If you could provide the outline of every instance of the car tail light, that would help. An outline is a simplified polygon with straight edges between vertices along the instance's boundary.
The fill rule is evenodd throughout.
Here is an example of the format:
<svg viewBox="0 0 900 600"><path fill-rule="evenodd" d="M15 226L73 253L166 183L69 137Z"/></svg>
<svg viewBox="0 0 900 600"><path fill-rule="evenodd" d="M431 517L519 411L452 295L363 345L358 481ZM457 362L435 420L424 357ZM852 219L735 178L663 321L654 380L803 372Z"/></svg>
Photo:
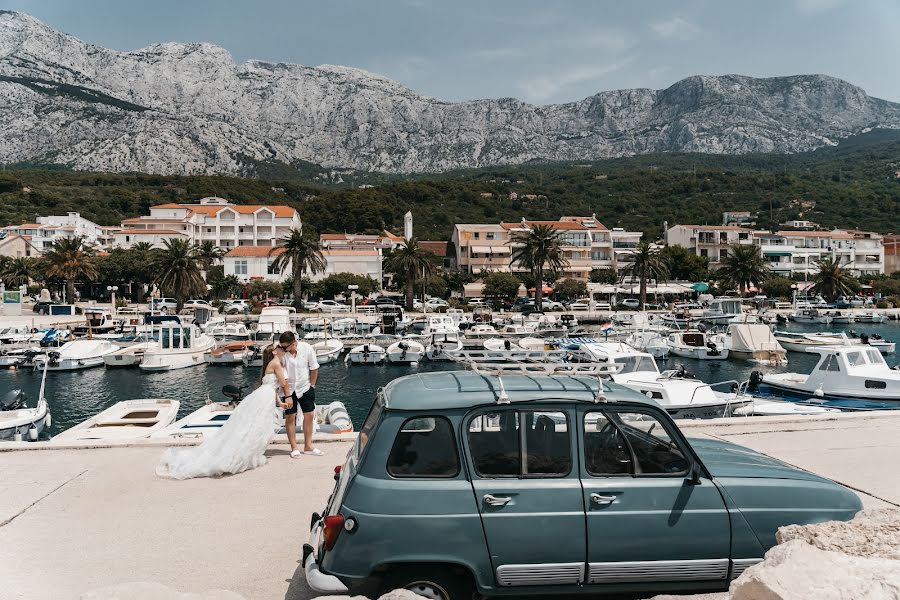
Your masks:
<svg viewBox="0 0 900 600"><path fill-rule="evenodd" d="M331 515L324 518L324 529L323 533L324 541L324 547L326 551L332 550L344 525L344 517L339 514Z"/></svg>
<svg viewBox="0 0 900 600"><path fill-rule="evenodd" d="M334 472L336 475L340 474L342 467L341 465L336 465L334 468Z"/></svg>

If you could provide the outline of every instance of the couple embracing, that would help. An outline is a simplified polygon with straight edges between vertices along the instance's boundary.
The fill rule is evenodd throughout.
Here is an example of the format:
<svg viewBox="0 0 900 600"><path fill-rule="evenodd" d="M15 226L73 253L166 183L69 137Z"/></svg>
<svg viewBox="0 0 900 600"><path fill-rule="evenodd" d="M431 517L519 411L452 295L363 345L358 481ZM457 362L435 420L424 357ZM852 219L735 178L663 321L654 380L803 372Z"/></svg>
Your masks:
<svg viewBox="0 0 900 600"><path fill-rule="evenodd" d="M281 333L280 341L264 350L261 385L237 406L216 435L207 438L198 446L186 448L171 448L165 451L155 472L161 477L183 479L233 474L264 465L266 460L265 452L283 418L286 432L291 446L291 457L296 458L305 455L320 456L324 453L312 446L315 411L315 387L319 367L313 347L304 342L299 342L292 331ZM301 452L296 439L296 421L298 410L303 414L304 447Z"/></svg>

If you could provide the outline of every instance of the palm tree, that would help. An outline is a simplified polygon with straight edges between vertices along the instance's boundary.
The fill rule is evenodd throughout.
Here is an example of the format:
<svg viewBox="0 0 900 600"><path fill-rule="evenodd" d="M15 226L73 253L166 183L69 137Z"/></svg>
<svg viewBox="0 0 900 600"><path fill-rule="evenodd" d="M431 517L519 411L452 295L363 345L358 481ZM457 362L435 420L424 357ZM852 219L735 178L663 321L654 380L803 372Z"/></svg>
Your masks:
<svg viewBox="0 0 900 600"><path fill-rule="evenodd" d="M741 296L743 296L747 288L753 285L758 286L772 276L771 271L762 256L758 245L733 245L728 255L724 260L723 265L718 272L723 278L738 286Z"/></svg>
<svg viewBox="0 0 900 600"><path fill-rule="evenodd" d="M211 240L204 240L195 245L195 253L203 271L207 272L211 266L217 263L224 256L225 252L220 248Z"/></svg>
<svg viewBox="0 0 900 600"><path fill-rule="evenodd" d="M385 270L405 279L404 286L407 310L412 310L414 299L414 287L417 279L420 275L423 279L433 276L436 270L433 254L420 246L417 237L404 240L404 244L391 251L390 255L385 260Z"/></svg>
<svg viewBox="0 0 900 600"><path fill-rule="evenodd" d="M283 272L287 270L288 266L292 267L293 285L293 306L298 312L302 310L302 291L301 286L304 273L314 274L326 270L326 261L319 248L317 239L311 236L303 236L301 229L291 229L289 235L279 240L279 245L270 249L269 256L282 249L273 262L273 267Z"/></svg>
<svg viewBox="0 0 900 600"><path fill-rule="evenodd" d="M653 247L647 242L642 242L624 259L627 264L623 271L624 275L639 278L640 285L639 290L639 309L643 311L646 300L647 279L662 280L667 278L669 274L668 262L659 249Z"/></svg>
<svg viewBox="0 0 900 600"><path fill-rule="evenodd" d="M526 231L515 234L511 241L515 246L511 256L511 261L530 271L535 281L535 310L541 310L543 281L545 269L557 273L564 270L568 263L563 254L562 247L562 233L550 225L538 224Z"/></svg>
<svg viewBox="0 0 900 600"><path fill-rule="evenodd" d="M92 251L86 246L82 237L76 236L72 238L65 238L55 241L50 249L45 252L42 259L44 270L48 276L61 278L65 281L66 289L66 301L70 303L74 302L75 294L75 280L81 276L89 280L95 280L99 275Z"/></svg>
<svg viewBox="0 0 900 600"><path fill-rule="evenodd" d="M135 301L139 303L143 301L143 286L152 282L154 278L151 267L154 248L152 243L144 241L133 244L128 251L132 260L133 268L133 277L137 283L137 292L135 295Z"/></svg>
<svg viewBox="0 0 900 600"><path fill-rule="evenodd" d="M185 299L191 296L200 295L206 293L206 285L200 271L200 265L193 246L186 240L175 238L163 239L164 248L153 250L150 265L157 275L154 282L163 289L172 293L176 300L176 312L180 312L184 305Z"/></svg>
<svg viewBox="0 0 900 600"><path fill-rule="evenodd" d="M29 257L15 257L6 259L0 267L0 279L4 282L7 287L19 287L28 283L35 269L35 260Z"/></svg>
<svg viewBox="0 0 900 600"><path fill-rule="evenodd" d="M819 260L814 263L818 270L814 277L815 283L813 287L814 290L830 301L834 301L837 296L848 295L852 292L853 275L843 269L840 263L840 259L828 256Z"/></svg>

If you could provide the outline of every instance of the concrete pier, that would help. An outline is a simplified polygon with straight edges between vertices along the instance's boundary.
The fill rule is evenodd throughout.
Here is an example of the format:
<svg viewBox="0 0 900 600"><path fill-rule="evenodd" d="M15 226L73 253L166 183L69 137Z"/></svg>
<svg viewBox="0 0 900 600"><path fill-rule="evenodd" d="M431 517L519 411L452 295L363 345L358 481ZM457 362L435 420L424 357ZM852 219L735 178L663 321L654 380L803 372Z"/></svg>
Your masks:
<svg viewBox="0 0 900 600"><path fill-rule="evenodd" d="M137 445L96 449L55 449L49 444L27 450L0 450L0 595L1 599L76 598L87 591L130 582L156 582L182 592L200 593L216 589L230 590L249 600L304 600L315 596L306 586L299 562L311 512L322 509L333 486L333 466L341 464L351 444L346 440L320 444L326 456L291 459L284 444L273 444L268 451L269 463L258 469L230 477L181 481L160 480L153 473L163 448ZM781 417L681 422L688 437L712 437L744 445L838 481L858 491L868 509L900 505L900 486L896 457L900 455L900 414L886 412L805 417Z"/></svg>

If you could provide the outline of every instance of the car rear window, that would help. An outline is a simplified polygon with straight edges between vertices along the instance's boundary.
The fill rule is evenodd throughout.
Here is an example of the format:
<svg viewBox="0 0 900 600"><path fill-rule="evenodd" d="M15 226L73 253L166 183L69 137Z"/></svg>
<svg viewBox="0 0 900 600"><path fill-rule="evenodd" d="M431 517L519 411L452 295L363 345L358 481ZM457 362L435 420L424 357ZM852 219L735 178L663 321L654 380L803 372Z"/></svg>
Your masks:
<svg viewBox="0 0 900 600"><path fill-rule="evenodd" d="M457 476L460 468L456 442L452 426L446 418L434 416L419 416L406 420L397 435L388 459L387 468L389 475L400 478L452 478Z"/></svg>
<svg viewBox="0 0 900 600"><path fill-rule="evenodd" d="M383 412L384 402L383 396L379 392L367 416L356 442L356 455L358 460L362 456L364 449L374 436L375 428Z"/></svg>

